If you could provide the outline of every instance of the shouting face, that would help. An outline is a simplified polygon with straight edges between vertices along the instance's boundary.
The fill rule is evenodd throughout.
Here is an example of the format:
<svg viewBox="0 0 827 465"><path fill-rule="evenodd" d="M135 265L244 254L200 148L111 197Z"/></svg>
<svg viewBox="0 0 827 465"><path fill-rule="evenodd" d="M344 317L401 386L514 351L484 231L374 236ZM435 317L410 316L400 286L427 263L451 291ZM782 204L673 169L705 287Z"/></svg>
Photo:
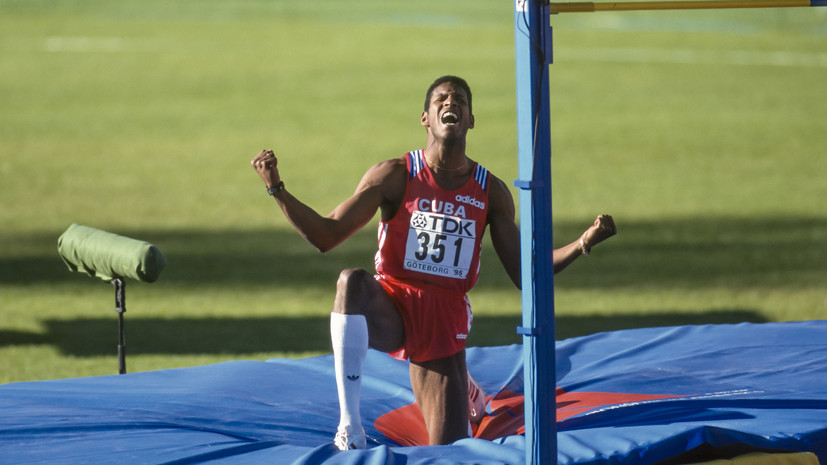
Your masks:
<svg viewBox="0 0 827 465"><path fill-rule="evenodd" d="M458 137L464 137L468 130L474 127L474 118L471 113L468 98L465 91L449 82L445 82L436 87L431 94L428 109L422 113L421 124L426 127L430 134L438 140L448 140Z"/></svg>

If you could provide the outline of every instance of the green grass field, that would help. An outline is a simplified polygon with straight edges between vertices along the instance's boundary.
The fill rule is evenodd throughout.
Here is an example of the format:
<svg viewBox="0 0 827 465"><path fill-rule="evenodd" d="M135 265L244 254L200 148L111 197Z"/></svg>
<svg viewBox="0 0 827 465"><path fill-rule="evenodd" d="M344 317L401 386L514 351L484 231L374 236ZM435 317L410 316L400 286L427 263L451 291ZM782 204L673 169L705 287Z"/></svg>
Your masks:
<svg viewBox="0 0 827 465"><path fill-rule="evenodd" d="M56 238L74 222L153 242L165 253L169 266L156 284L127 283L127 369L134 372L246 359L311 356L329 352L327 329L336 276L342 267L371 267L375 241L372 225L331 253L319 254L292 232L248 162L263 147L276 149L285 182L292 192L325 214L349 194L369 165L425 144L418 118L427 85L440 74L466 76L474 91L475 127L468 152L509 184L516 176L513 1L391 2L364 0L325 3L252 0L183 2L160 0L0 0L0 382L116 374L117 318L111 284L68 271L57 256ZM554 16L555 64L550 67L552 124L555 244L575 239L599 212L613 214L620 234L559 276L556 283L557 338L645 326L821 319L827 309L827 10L806 9L575 14ZM472 295L476 317L470 345L516 344L521 302L489 248L484 253L483 277Z"/></svg>

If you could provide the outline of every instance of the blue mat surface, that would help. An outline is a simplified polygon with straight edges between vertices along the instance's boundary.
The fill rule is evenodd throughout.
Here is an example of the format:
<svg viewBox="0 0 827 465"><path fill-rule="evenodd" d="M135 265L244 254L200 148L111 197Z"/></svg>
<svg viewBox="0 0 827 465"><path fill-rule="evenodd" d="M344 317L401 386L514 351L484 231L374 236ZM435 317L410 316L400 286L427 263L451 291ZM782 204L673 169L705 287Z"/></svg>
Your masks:
<svg viewBox="0 0 827 465"><path fill-rule="evenodd" d="M249 361L121 375L0 385L0 463L55 464L103 463L146 464L430 464L435 463L524 464L524 438L519 433L522 420L522 351L520 346L468 349L469 369L489 395L488 416L476 433L489 439L469 438L447 446L400 446L418 441L421 426L413 419L413 399L406 365L374 350L368 354L363 379L363 412L371 450L338 452L331 443L339 415L331 356L294 360ZM653 464L702 446L723 447L729 446L814 452L827 464L827 321L674 327L616 331L558 342L558 464Z"/></svg>

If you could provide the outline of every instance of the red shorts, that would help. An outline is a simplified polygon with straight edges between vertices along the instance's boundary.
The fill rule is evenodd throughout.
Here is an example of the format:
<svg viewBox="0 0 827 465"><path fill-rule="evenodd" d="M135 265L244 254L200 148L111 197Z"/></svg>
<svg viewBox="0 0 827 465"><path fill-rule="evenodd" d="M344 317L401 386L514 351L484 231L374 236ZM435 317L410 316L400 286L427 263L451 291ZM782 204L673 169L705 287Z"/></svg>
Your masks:
<svg viewBox="0 0 827 465"><path fill-rule="evenodd" d="M386 276L376 275L376 279L389 294L396 305L403 319L405 336L403 348L389 354L396 359L422 362L442 358L456 354L465 348L473 317L470 302L466 295L450 291L431 285L419 283L415 286L403 283Z"/></svg>

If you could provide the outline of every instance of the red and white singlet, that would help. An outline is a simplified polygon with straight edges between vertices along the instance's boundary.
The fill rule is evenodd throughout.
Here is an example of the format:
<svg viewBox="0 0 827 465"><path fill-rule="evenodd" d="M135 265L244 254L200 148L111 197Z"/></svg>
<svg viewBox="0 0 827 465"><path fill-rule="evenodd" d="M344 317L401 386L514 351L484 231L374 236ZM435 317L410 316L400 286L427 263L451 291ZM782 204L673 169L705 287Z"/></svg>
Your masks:
<svg viewBox="0 0 827 465"><path fill-rule="evenodd" d="M479 272L479 261L482 239L486 226L489 174L488 170L476 163L473 176L461 188L451 191L444 190L438 186L425 160L423 150L417 150L405 154L409 174L403 202L393 218L387 222L380 222L378 234L378 250L375 257L376 272L381 276L386 276L403 281L419 282L433 285L455 292L465 294L476 284Z"/></svg>

